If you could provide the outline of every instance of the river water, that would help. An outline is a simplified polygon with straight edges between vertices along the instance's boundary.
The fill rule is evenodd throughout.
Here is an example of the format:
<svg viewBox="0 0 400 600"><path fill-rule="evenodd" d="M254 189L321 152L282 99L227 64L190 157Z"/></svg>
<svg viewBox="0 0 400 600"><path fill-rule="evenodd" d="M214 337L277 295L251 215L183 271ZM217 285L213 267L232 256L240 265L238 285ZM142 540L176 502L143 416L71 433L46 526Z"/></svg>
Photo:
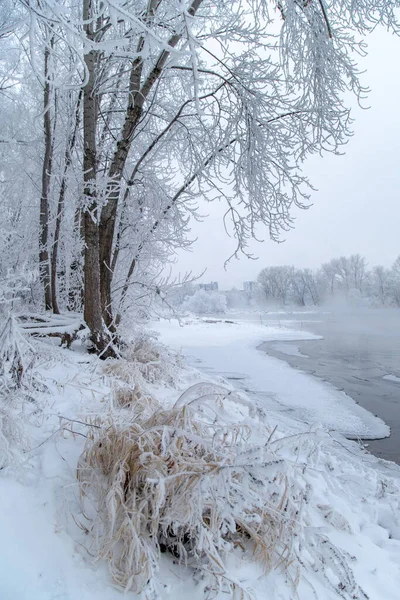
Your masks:
<svg viewBox="0 0 400 600"><path fill-rule="evenodd" d="M330 383L347 394L362 406L385 421L391 428L391 437L381 440L374 440L366 442L370 452L381 458L394 461L400 464L400 310L347 309L334 311L283 313L260 313L252 315L251 319L262 323L304 330L324 337L320 340L293 342L267 342L260 347L273 356L284 360L292 366Z"/></svg>

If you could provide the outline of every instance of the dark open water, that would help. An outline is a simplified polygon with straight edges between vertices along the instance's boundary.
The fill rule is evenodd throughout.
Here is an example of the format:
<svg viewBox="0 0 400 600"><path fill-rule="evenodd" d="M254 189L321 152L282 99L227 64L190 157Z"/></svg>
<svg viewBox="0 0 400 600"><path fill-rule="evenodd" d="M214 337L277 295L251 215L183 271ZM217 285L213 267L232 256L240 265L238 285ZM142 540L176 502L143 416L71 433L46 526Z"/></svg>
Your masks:
<svg viewBox="0 0 400 600"><path fill-rule="evenodd" d="M350 396L362 406L385 421L391 427L391 436L383 440L367 441L368 449L378 457L394 461L400 464L400 310L361 310L306 314L290 314L264 313L257 316L263 322L308 331L323 336L323 340L299 342L266 342L262 347L267 353L284 360L292 366L329 382ZM297 350L306 356L296 355Z"/></svg>

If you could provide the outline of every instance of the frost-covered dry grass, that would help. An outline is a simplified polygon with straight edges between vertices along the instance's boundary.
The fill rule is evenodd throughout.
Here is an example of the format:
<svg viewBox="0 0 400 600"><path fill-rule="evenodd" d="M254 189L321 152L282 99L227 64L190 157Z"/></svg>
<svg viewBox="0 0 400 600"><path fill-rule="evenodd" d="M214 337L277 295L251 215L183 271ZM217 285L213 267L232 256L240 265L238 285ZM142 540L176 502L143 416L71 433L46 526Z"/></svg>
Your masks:
<svg viewBox="0 0 400 600"><path fill-rule="evenodd" d="M142 387L146 388L146 384L160 384L170 386L174 386L182 363L180 356L176 353L170 351L167 347L156 341L154 334L139 332L131 341L123 346L120 359L110 360L106 363L103 370L106 374L119 379L138 388Z"/></svg>
<svg viewBox="0 0 400 600"><path fill-rule="evenodd" d="M82 491L98 507L92 532L98 555L107 559L115 581L125 589L141 592L145 589L157 591L157 574L161 552L168 551L178 559L211 579L209 586L216 590L232 591L240 586L224 568L225 555L239 546L243 551L250 544L253 559L260 561L266 571L276 566L294 566L293 542L301 500L300 488L293 481L289 481L279 457L266 444L250 443L251 429L249 424L234 423L223 407L224 399L235 401L236 394L211 385L194 388L194 398L186 403L185 398L191 398L191 389L170 409L157 408L147 417L148 403L140 400L131 405L129 424L126 418L112 419L89 438L78 466L78 476ZM196 395L207 386L207 394Z"/></svg>
<svg viewBox="0 0 400 600"><path fill-rule="evenodd" d="M157 598L199 599L250 596L255 599L288 600L397 600L400 581L399 469L364 454L356 444L316 426L310 427L282 415L278 421L256 399L234 389L229 383L185 367L181 360L154 339L142 337L137 343L143 354L126 347L124 361L99 361L76 346L72 351L57 348L44 341L35 342L37 378L43 385L36 388L33 405L41 417L29 430L29 448L19 455L27 477L17 480L12 463L1 470L0 525L4 542L0 552L0 598L7 600L116 600L124 598ZM265 360L265 372L272 381L276 362ZM151 373L140 366L149 353L154 358ZM25 421L18 421L25 432Z"/></svg>

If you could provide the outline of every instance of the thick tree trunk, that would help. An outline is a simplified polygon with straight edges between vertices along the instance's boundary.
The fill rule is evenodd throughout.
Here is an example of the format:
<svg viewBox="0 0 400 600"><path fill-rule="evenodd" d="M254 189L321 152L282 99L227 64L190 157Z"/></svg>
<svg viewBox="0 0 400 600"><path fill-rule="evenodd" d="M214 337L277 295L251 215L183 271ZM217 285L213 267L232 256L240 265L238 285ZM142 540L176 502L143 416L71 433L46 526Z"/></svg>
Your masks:
<svg viewBox="0 0 400 600"><path fill-rule="evenodd" d="M114 354L110 345L110 340L104 328L100 298L100 277L98 212L96 192L96 176L97 166L96 143L97 103L94 87L97 52L92 49L85 56L85 63L89 78L84 90L83 99L84 157L83 161L85 206L84 219L84 240L85 244L84 263L84 319L91 332L91 341L95 350L105 358ZM91 22L92 13L90 0L83 0L83 17L87 24L85 28L87 36L91 39L93 38L93 26Z"/></svg>
<svg viewBox="0 0 400 600"><path fill-rule="evenodd" d="M96 346L103 337L103 327L100 302L100 276L99 253L99 232L97 222L98 212L96 200L96 100L93 94L94 74L94 69L96 58L94 51L90 51L85 57L85 62L89 75L89 80L84 89L84 111L83 115L84 137L84 157L83 162L85 187L84 188L85 201L84 228L85 255L84 272L84 317L92 335L92 341ZM87 4L89 0L85 0L83 4Z"/></svg>
<svg viewBox="0 0 400 600"><path fill-rule="evenodd" d="M84 319L91 332L91 338L93 343L97 349L102 350L102 344L105 337L102 318L100 302L100 280L99 257L99 237L97 224L93 219L93 212L97 210L93 204L91 210L87 210L84 216L85 238L84 288Z"/></svg>
<svg viewBox="0 0 400 600"><path fill-rule="evenodd" d="M44 54L44 74L45 78L44 91L44 127L45 149L42 171L42 185L40 207L40 230L39 269L40 279L44 289L45 310L51 310L52 306L51 297L50 268L49 259L48 242L49 200L49 191L51 172L51 155L52 151L51 132L50 95L50 86L48 78L49 62L49 58L50 52L47 46Z"/></svg>

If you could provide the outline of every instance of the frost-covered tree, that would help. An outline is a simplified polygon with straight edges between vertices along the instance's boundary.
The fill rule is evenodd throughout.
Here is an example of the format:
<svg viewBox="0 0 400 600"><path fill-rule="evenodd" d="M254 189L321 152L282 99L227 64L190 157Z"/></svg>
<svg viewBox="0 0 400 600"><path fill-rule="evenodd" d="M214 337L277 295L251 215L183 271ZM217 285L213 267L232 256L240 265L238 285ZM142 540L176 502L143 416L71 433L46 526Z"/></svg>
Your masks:
<svg viewBox="0 0 400 600"><path fill-rule="evenodd" d="M318 276L310 269L298 269L294 270L291 282L292 299L300 306L313 305L318 305L320 302L321 288Z"/></svg>
<svg viewBox="0 0 400 600"><path fill-rule="evenodd" d="M337 151L350 135L351 118L344 91L351 90L358 98L363 94L355 58L366 51L363 36L380 24L398 32L395 0L333 0L300 2L296 0L258 0L235 3L203 0L129 0L123 3L106 0L83 0L81 5L69 1L19 1L20 21L12 23L24 41L29 27L32 58L47 51L50 29L57 41L57 75L52 80L53 89L84 89L83 110L83 164L79 198L85 244L85 315L92 332L92 342L102 351L109 341L103 322L112 331L119 302L124 302L142 262L152 253L162 262L178 246L187 244L188 218L196 213L197 201L221 199L226 203L225 225L237 239L236 252L247 252L247 244L260 223L267 225L273 240L292 225L291 207L307 204L308 182L301 170L304 159L313 152ZM32 68L39 74L38 61L32 60Z"/></svg>
<svg viewBox="0 0 400 600"><path fill-rule="evenodd" d="M337 259L333 259L327 263L321 264L321 278L323 282L324 289L325 289L327 294L333 296L337 289L338 281L338 272L339 268Z"/></svg>
<svg viewBox="0 0 400 600"><path fill-rule="evenodd" d="M284 305L292 291L292 283L295 272L294 266L275 266L273 267L266 267L260 272L257 279L267 301L277 302Z"/></svg>
<svg viewBox="0 0 400 600"><path fill-rule="evenodd" d="M333 259L327 263L324 263L321 267L321 275L325 282L325 287L328 294L333 295L337 292L341 292L347 294L353 290L357 290L357 292L362 293L364 285L366 281L367 271L367 260L359 254L355 254L348 257L344 256Z"/></svg>
<svg viewBox="0 0 400 600"><path fill-rule="evenodd" d="M391 300L391 274L390 270L380 265L374 267L369 275L367 287L369 295L380 305L387 305Z"/></svg>
<svg viewBox="0 0 400 600"><path fill-rule="evenodd" d="M395 261L391 268L390 275L390 291L392 300L396 306L400 307L400 255Z"/></svg>
<svg viewBox="0 0 400 600"><path fill-rule="evenodd" d="M364 284L366 279L367 269L367 263L366 259L359 254L349 256L345 261L348 265L349 281L350 288L357 290L362 293Z"/></svg>
<svg viewBox="0 0 400 600"><path fill-rule="evenodd" d="M182 305L182 310L190 312L200 315L211 314L221 314L226 312L227 304L227 300L224 294L216 292L199 289L185 300Z"/></svg>

